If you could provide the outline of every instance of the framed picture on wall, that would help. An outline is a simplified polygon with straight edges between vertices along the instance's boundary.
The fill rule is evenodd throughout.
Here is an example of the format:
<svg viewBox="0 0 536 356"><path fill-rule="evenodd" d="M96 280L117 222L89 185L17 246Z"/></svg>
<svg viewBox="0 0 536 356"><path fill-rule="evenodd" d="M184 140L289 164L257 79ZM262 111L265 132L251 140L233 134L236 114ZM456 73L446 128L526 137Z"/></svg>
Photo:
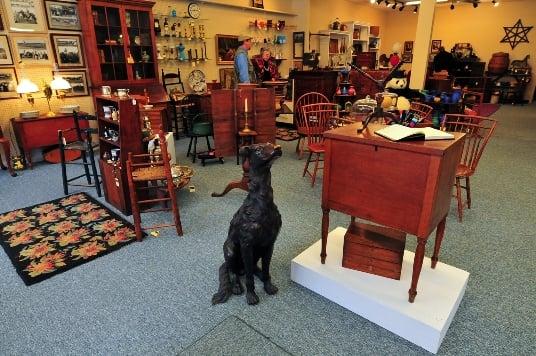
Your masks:
<svg viewBox="0 0 536 356"><path fill-rule="evenodd" d="M11 50L8 39L7 35L0 35L0 65L14 65Z"/></svg>
<svg viewBox="0 0 536 356"><path fill-rule="evenodd" d="M412 53L413 51L413 41L405 41L404 44L404 53Z"/></svg>
<svg viewBox="0 0 536 356"><path fill-rule="evenodd" d="M82 41L80 35L52 34L50 35L56 61L59 69L78 68L84 67L84 58L82 48Z"/></svg>
<svg viewBox="0 0 536 356"><path fill-rule="evenodd" d="M76 3L60 1L53 1L45 0L45 11L49 29L58 30L64 30L81 31L81 25L78 12L78 7Z"/></svg>
<svg viewBox="0 0 536 356"><path fill-rule="evenodd" d="M7 99L18 98L21 96L16 92L16 88L18 84L15 68L11 67L0 68L0 99Z"/></svg>
<svg viewBox="0 0 536 356"><path fill-rule="evenodd" d="M26 65L51 65L51 59L52 54L50 48L50 43L45 35L29 34L11 34L12 42L16 60Z"/></svg>
<svg viewBox="0 0 536 356"><path fill-rule="evenodd" d="M89 87L87 79L87 75L85 70L81 70L77 71L53 71L53 76L60 76L68 82L70 83L72 90L66 93L67 98L68 97L85 96L89 95Z"/></svg>
<svg viewBox="0 0 536 356"><path fill-rule="evenodd" d="M442 41L440 40L432 40L431 43L431 53L438 53L441 46Z"/></svg>
<svg viewBox="0 0 536 356"><path fill-rule="evenodd" d="M302 59L303 57L304 49L304 45L305 33L303 32L293 32L293 59Z"/></svg>
<svg viewBox="0 0 536 356"><path fill-rule="evenodd" d="M221 65L230 64L234 64L234 56L239 44L237 35L228 35L216 34L216 44L217 64Z"/></svg>
<svg viewBox="0 0 536 356"><path fill-rule="evenodd" d="M263 1L264 0L252 0L252 6L256 8L259 8L263 9L264 8Z"/></svg>
<svg viewBox="0 0 536 356"><path fill-rule="evenodd" d="M412 63L413 55L412 53L403 53L401 58L404 63Z"/></svg>
<svg viewBox="0 0 536 356"><path fill-rule="evenodd" d="M4 0L5 8L5 21L7 21L6 27L11 31L19 31L26 32L30 31L35 32L44 32L46 28L45 20L43 10L43 0Z"/></svg>

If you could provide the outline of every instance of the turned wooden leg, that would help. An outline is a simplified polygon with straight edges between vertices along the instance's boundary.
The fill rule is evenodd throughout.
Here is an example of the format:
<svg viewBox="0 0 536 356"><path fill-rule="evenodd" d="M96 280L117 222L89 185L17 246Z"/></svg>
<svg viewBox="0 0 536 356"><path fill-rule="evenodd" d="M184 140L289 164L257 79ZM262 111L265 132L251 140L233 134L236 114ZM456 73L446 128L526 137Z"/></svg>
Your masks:
<svg viewBox="0 0 536 356"><path fill-rule="evenodd" d="M320 153L317 153L316 156L315 164L313 173L312 178L312 182L311 186L314 187L314 186L316 179L318 169L320 158Z"/></svg>
<svg viewBox="0 0 536 356"><path fill-rule="evenodd" d="M456 194L457 202L458 214L458 218L459 222L462 222L463 214L463 205L462 198L461 185L460 178L458 177L456 177Z"/></svg>
<svg viewBox="0 0 536 356"><path fill-rule="evenodd" d="M465 177L466 183L466 190L467 204L469 210L471 207L471 202L470 185L470 181L469 177Z"/></svg>
<svg viewBox="0 0 536 356"><path fill-rule="evenodd" d="M413 303L417 294L417 287L418 281L422 267L425 251L425 247L427 239L418 238L418 242L415 254L413 265L413 272L412 277L411 286L408 292L409 296L408 302Z"/></svg>
<svg viewBox="0 0 536 356"><path fill-rule="evenodd" d="M322 225L321 232L322 236L321 251L321 263L324 264L327 255L326 252L327 240L328 236L329 222L329 217L330 209L328 209L322 208L323 215L322 218Z"/></svg>
<svg viewBox="0 0 536 356"><path fill-rule="evenodd" d="M302 177L304 177L308 171L309 164L311 160L312 154L312 152L310 152L305 165Z"/></svg>
<svg viewBox="0 0 536 356"><path fill-rule="evenodd" d="M439 252L444 234L446 222L446 215L439 223L436 229L436 235L433 255L431 259L431 268L435 268L438 261L438 258Z"/></svg>

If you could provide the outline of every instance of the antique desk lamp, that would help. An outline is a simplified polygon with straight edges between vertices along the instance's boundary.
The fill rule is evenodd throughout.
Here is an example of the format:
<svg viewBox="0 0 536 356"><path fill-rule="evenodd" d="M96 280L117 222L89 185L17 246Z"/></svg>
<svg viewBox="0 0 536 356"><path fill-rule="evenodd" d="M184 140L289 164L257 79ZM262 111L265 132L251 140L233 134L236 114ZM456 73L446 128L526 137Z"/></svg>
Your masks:
<svg viewBox="0 0 536 356"><path fill-rule="evenodd" d="M34 104L34 98L31 94L39 92L39 87L28 79L22 79L18 86L17 85L16 92L19 94L26 94L28 102L33 106ZM30 111L24 111L20 113L20 118L33 118L39 116L39 110L32 110Z"/></svg>

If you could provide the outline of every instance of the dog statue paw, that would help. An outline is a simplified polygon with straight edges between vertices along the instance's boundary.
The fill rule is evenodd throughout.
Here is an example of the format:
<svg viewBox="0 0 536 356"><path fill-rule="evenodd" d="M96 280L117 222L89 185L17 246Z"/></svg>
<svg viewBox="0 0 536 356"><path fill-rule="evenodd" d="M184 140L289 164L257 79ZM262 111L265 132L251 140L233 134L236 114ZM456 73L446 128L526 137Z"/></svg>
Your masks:
<svg viewBox="0 0 536 356"><path fill-rule="evenodd" d="M250 291L246 292L246 296L247 302L249 305L255 305L259 303L259 298L255 292L254 291L248 292Z"/></svg>
<svg viewBox="0 0 536 356"><path fill-rule="evenodd" d="M258 276L264 283L264 288L267 294L271 295L276 294L278 290L276 286L272 284L269 271L274 245L282 224L281 216L273 199L273 190L271 186L271 167L274 161L282 155L281 146L269 143L247 145L240 149L240 156L249 163L249 189L248 194L239 210L235 213L231 222L228 235L223 248L225 261L219 268L219 289L212 299L212 304L225 303L232 294L238 295L243 293L243 288L239 279L242 271L245 272L245 280L247 288L246 297L248 304L253 305L258 303L259 299L254 290L254 275ZM257 268L260 260L262 268Z"/></svg>
<svg viewBox="0 0 536 356"><path fill-rule="evenodd" d="M278 292L278 288L273 284L272 285L271 281L266 281L268 282L264 282L264 289L268 295L273 295L277 293Z"/></svg>

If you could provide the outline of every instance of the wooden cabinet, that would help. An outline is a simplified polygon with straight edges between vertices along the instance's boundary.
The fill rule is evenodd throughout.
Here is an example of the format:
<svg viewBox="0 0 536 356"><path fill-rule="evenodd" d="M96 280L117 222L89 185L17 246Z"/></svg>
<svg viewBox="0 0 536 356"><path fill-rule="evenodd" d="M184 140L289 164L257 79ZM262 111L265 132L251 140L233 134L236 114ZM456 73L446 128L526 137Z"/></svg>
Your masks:
<svg viewBox="0 0 536 356"><path fill-rule="evenodd" d="M105 195L105 200L127 215L131 214L130 198L126 172L126 163L129 151L135 154L142 153L143 148L139 108L131 99L120 99L116 97L95 96L96 108L96 113L98 120L98 125L100 149L100 167ZM118 113L117 119L112 119L109 115L105 115L105 110L110 112L117 111Z"/></svg>
<svg viewBox="0 0 536 356"><path fill-rule="evenodd" d="M346 31L341 31L330 30L326 31L320 31L319 44L320 53L319 64L320 67L326 67L341 68L345 66L348 49L352 44L351 33Z"/></svg>
<svg viewBox="0 0 536 356"><path fill-rule="evenodd" d="M81 23L84 34L84 41L92 85L96 87L103 85L110 85L114 87L130 87L134 81L136 86L147 86L158 81L153 17L152 13L153 1L135 0L110 0L106 1L80 0L79 2Z"/></svg>

